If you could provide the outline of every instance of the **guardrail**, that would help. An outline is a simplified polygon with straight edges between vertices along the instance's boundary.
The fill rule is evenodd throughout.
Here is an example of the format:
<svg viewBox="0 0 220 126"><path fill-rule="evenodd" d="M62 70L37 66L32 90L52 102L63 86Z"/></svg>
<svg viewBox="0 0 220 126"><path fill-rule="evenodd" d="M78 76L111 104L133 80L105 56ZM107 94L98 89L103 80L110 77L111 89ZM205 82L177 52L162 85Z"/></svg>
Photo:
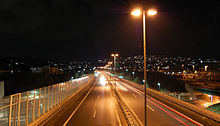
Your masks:
<svg viewBox="0 0 220 126"><path fill-rule="evenodd" d="M175 98L165 94L159 92L149 88L147 88L147 94L153 94L157 96L165 99L174 103L190 110L200 114L204 116L205 117L207 117L218 122L220 122L220 118L219 114L215 113L205 109L199 107L181 100ZM125 79L119 78L121 80L128 83L129 84L143 91L144 89L144 87L142 85L134 83L134 82L129 81Z"/></svg>
<svg viewBox="0 0 220 126"><path fill-rule="evenodd" d="M11 95L10 96L10 97L3 100L7 102L5 103L0 106L0 125L5 126L18 126L23 125L27 126L38 118L54 108L54 107L58 105L72 94L78 90L92 78L91 76L87 76L77 79L76 79L62 83L55 84L50 86L32 90L27 92L19 93Z"/></svg>

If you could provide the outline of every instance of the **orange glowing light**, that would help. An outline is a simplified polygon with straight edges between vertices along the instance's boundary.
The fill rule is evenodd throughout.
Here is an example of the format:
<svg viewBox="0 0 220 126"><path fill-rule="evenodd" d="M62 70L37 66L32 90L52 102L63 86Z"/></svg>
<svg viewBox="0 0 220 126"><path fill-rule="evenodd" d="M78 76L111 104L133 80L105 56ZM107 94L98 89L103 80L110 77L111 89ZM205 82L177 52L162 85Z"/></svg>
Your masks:
<svg viewBox="0 0 220 126"><path fill-rule="evenodd" d="M131 15L136 16L140 16L142 12L141 11L140 9L136 9L132 11L131 14Z"/></svg>

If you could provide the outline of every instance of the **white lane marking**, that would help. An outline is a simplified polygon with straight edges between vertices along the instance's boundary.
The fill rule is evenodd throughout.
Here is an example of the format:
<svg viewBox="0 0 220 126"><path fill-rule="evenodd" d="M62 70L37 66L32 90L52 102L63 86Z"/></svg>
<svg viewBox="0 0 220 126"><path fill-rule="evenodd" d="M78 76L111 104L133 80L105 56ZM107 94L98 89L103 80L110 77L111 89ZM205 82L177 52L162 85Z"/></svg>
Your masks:
<svg viewBox="0 0 220 126"><path fill-rule="evenodd" d="M147 106L150 110L155 111L154 109L153 109L147 105Z"/></svg>
<svg viewBox="0 0 220 126"><path fill-rule="evenodd" d="M141 95L141 92L140 92L129 85L122 82L121 83L121 84L132 90L140 95Z"/></svg>
<svg viewBox="0 0 220 126"><path fill-rule="evenodd" d="M115 104L117 103L116 101L114 105L113 105L116 112L116 116L119 124L119 126L122 126L118 113L117 108L116 110ZM110 94L112 98L113 98L113 96L110 90ZM113 99L113 100L114 100L115 99Z"/></svg>
<svg viewBox="0 0 220 126"><path fill-rule="evenodd" d="M96 109L95 108L96 104L99 99L99 95L98 95L96 100L95 101L94 106L95 112L94 110L93 118L95 118L96 114Z"/></svg>
<svg viewBox="0 0 220 126"><path fill-rule="evenodd" d="M174 111L178 113L186 118L187 118L192 121L193 121L202 126L204 126L202 124L198 122L183 114L179 112L168 106L166 107L168 107ZM135 88L135 90L137 90L141 92L143 94L145 93L139 89L138 89L134 87L131 88ZM147 97L152 98L153 100L153 98L148 95L147 96ZM129 84L123 83L124 84L131 86ZM158 100L154 99L154 100L158 101L159 102Z"/></svg>
<svg viewBox="0 0 220 126"><path fill-rule="evenodd" d="M136 98L136 97L133 93L132 95Z"/></svg>
<svg viewBox="0 0 220 126"><path fill-rule="evenodd" d="M116 81L116 85L123 91L128 91L126 88L117 82Z"/></svg>
<svg viewBox="0 0 220 126"><path fill-rule="evenodd" d="M69 121L73 116L82 104L85 100L91 91L94 87L97 82L97 80L92 87L83 99L73 112L63 125L64 126L66 126Z"/></svg>
<svg viewBox="0 0 220 126"><path fill-rule="evenodd" d="M191 120L189 121L194 122L200 125L200 126L204 126L202 124L198 122L183 114L168 106L155 99L153 99L153 98L149 96L150 98L158 102L159 104L160 102L160 106L161 105L165 107L166 107L174 112L178 113L180 115L186 119ZM155 103L155 102L154 101L154 103Z"/></svg>
<svg viewBox="0 0 220 126"><path fill-rule="evenodd" d="M94 119L96 115L96 111L95 109L93 116Z"/></svg>
<svg viewBox="0 0 220 126"><path fill-rule="evenodd" d="M126 104L128 108L131 112L132 114L133 112L133 114L141 126L143 126L143 124L138 116L134 111L133 108L132 110L128 104ZM122 96L120 92L118 92L119 96L122 100L122 101L126 101L125 100Z"/></svg>

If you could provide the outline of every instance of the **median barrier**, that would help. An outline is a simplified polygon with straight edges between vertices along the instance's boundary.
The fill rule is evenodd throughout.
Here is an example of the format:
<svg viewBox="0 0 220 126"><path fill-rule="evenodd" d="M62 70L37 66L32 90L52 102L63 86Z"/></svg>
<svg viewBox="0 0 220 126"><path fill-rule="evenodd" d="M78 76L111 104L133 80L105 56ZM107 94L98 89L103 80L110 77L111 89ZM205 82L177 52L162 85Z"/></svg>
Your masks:
<svg viewBox="0 0 220 126"><path fill-rule="evenodd" d="M163 98L169 101L171 101L171 102L188 109L199 114L203 115L205 117L209 118L218 122L220 122L220 118L219 114L213 112L206 109L202 108L199 107L184 101L182 101L180 100L165 94L159 92L155 90L148 88L147 89L147 94L150 95L155 95L159 97ZM124 82L126 82L132 86L140 90L144 91L144 86L127 80L126 79L118 78L120 80Z"/></svg>

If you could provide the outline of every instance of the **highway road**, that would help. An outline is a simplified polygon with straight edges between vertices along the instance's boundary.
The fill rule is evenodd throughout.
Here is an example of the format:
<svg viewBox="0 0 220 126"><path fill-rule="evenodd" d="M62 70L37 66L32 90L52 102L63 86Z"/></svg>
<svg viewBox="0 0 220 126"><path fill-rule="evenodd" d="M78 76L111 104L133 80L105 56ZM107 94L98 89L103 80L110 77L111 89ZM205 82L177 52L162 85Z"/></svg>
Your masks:
<svg viewBox="0 0 220 126"><path fill-rule="evenodd" d="M153 126L157 125L162 126L195 126L195 125L199 126L206 125L214 126L220 125L220 124L214 121L206 121L204 124L203 121L207 119L203 117L197 120L201 120L201 122L199 122L184 114L174 109L150 96L147 96L147 125L149 126ZM138 119L139 123L145 124L144 123L144 92L116 78L115 77L116 83L116 91L129 108ZM105 76L109 76L106 73ZM106 78L110 79L110 76Z"/></svg>
<svg viewBox="0 0 220 126"><path fill-rule="evenodd" d="M164 106L165 105L154 99L148 96L147 99L148 99L147 106L147 125L151 126L155 125L166 126L174 126L181 125L179 126L186 125L184 126L191 125L189 126L195 125L195 124L172 111L168 108ZM126 104L135 114L140 120L142 123L143 125L144 123L144 96L143 92L140 91L122 82L119 82L118 81L116 91L117 89L117 93L119 93L123 100Z"/></svg>
<svg viewBox="0 0 220 126"><path fill-rule="evenodd" d="M62 125L67 126L98 126L96 125L103 126L120 126L125 124L126 122L121 117L123 116L119 108L116 104L115 100L112 95L111 90L105 79L104 75L99 75L101 76L98 76L96 81L85 91L78 95L78 100L73 101L61 111L57 113L54 117L47 121L48 122L42 125L53 126L55 125L60 126Z"/></svg>
<svg viewBox="0 0 220 126"><path fill-rule="evenodd" d="M104 76L100 73L96 80L87 87L81 91L64 107L61 107L59 111L52 117L41 125L54 126L54 125L61 126L103 126L110 125L117 126L126 125L124 117L120 109L116 100L113 96L110 86L108 83L110 79L109 75L103 72ZM203 121L197 121L200 120L206 120L205 116L197 120L188 116L185 113L178 111L178 109L169 106L160 100L153 98L155 97L147 96L147 122L148 126L208 126L210 125L214 126L218 126L220 124L216 122L207 120L209 121L203 124ZM118 95L124 102L129 109L132 114L136 119L139 124L144 125L144 92L132 86L126 82L120 81L122 80L117 79L116 84L116 91ZM195 115L194 113L191 114Z"/></svg>

